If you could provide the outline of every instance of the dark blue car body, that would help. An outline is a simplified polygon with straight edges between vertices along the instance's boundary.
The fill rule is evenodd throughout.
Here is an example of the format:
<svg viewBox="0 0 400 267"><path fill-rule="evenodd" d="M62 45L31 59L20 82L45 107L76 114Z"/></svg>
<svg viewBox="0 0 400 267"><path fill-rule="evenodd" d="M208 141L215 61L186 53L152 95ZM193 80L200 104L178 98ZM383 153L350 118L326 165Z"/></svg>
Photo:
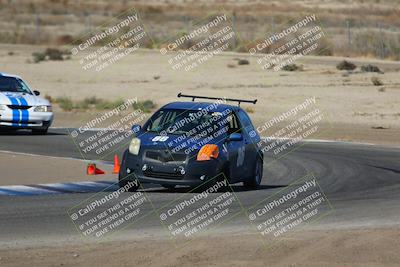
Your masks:
<svg viewBox="0 0 400 267"><path fill-rule="evenodd" d="M148 183L159 184L169 188L179 185L195 187L222 174L231 184L241 182L250 187L256 188L261 182L263 155L256 144L261 140L249 117L243 109L237 106L222 104L215 105L207 102L173 102L162 107L141 127L137 126L133 128L139 141L139 151L132 154L128 148L124 153L119 176L120 186L124 186L130 180L138 179L140 183ZM182 129L186 127L185 134L170 133L165 131L160 132L151 130L157 120L173 120L164 116L174 117L177 113L180 119L174 118L175 122L171 127ZM200 149L206 144L212 144L218 147L218 157L207 160L199 161L197 157ZM193 118L199 113L206 114L195 122ZM199 129L196 135L191 133L189 129ZM200 124L201 120L206 121L207 128ZM176 127L181 122L181 128ZM165 124L159 123L163 127Z"/></svg>

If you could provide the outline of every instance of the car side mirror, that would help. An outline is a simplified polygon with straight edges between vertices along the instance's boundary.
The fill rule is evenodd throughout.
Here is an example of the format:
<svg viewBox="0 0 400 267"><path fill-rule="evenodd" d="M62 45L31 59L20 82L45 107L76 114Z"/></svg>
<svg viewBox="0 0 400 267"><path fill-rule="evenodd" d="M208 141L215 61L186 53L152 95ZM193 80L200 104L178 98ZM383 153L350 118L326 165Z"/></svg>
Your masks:
<svg viewBox="0 0 400 267"><path fill-rule="evenodd" d="M141 131L141 126L139 125L134 124L131 128L131 129L133 133L137 133Z"/></svg>
<svg viewBox="0 0 400 267"><path fill-rule="evenodd" d="M39 96L40 94L40 92L36 90L33 91L34 95Z"/></svg>
<svg viewBox="0 0 400 267"><path fill-rule="evenodd" d="M243 139L243 138L242 134L238 133L233 133L229 135L228 141L242 141Z"/></svg>

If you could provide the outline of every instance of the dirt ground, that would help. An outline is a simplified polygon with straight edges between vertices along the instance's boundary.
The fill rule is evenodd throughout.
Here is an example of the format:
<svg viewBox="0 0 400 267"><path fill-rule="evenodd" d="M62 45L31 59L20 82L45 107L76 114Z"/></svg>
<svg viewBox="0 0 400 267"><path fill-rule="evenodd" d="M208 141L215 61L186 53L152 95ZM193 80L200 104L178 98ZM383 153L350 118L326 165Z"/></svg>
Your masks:
<svg viewBox="0 0 400 267"><path fill-rule="evenodd" d="M30 84L31 88L39 90L45 95L56 97L66 96L78 101L91 96L111 100L121 98L127 99L137 97L139 101L152 100L159 107L171 101L177 101L176 95L180 92L191 94L234 98L259 99L256 105L242 105L249 113L256 126L261 125L273 117L287 111L311 97L315 97L318 105L326 116L323 122L327 131L320 131L318 138L385 144L399 143L398 134L400 127L400 62L346 58L359 66L370 63L378 66L385 72L381 74L356 71L352 73L337 70L335 65L344 58L310 56L299 59L296 63L303 65L304 70L295 72L264 70L257 64L257 58L244 53L226 53L215 56L192 71L174 70L168 65L168 59L155 50L142 50L136 51L98 73L94 71L84 71L80 66L77 58L60 62L48 61L35 64L26 62L32 58L31 52L42 51L46 47L15 45L0 45L0 54L2 58L1 71L20 75ZM56 108L56 115L54 126L79 126L96 117L99 112L85 113L64 112ZM371 81L371 77L378 77L384 85L375 87ZM250 65L237 65L237 58L248 58ZM8 51L13 51L15 55L9 55Z"/></svg>
<svg viewBox="0 0 400 267"><path fill-rule="evenodd" d="M390 229L373 229L314 231L296 231L271 244L266 240L264 244L257 235L228 235L199 237L190 241L189 247L178 243L176 247L168 240L151 240L82 244L62 244L58 246L11 249L0 249L0 266L20 266L25 265L29 262L29 266L153 266L291 266L400 266L400 256L398 252L400 248L400 229L396 228Z"/></svg>
<svg viewBox="0 0 400 267"><path fill-rule="evenodd" d="M353 141L396 146L400 145L399 133L400 127L400 63L368 59L347 59L359 65L371 63L377 65L383 70L385 74L339 71L334 66L344 58L326 57L305 57L295 63L304 65L304 72L262 71L255 58L245 54L227 53L213 58L192 72L173 71L164 57L158 51L140 50L98 73L86 72L80 68L78 59L56 62L26 63L32 52L43 51L45 47L0 45L1 71L20 75L35 89L53 97L67 96L77 100L92 96L105 99L132 98L136 97L141 101L149 99L155 101L158 107L175 100L177 93L184 92L188 94L209 95L224 97L258 99L257 106L242 106L252 108L250 114L256 126L261 125L271 118L289 110L310 97L314 97L326 116L319 133L311 138ZM0 266L19 266L28 264L32 266L91 266L95 265L128 266L244 266L400 266L400 230L396 228L376 229L356 229L320 231L297 231L283 238L269 249L264 249L258 236L248 234L209 236L196 238L189 246L174 247L170 240L154 239L109 242L105 243L67 244L21 248L0 248ZM0 153L0 164L1 175L6 178L8 159L13 156L13 165L17 162L28 169L31 179L25 180L27 173L22 167L18 171L18 184L43 182L90 180L90 176L85 175L85 162L52 158L44 176L42 168L33 168L46 163L46 157L36 158L32 156ZM94 113L67 113L56 109L55 127L79 127L98 115ZM379 77L385 85L375 87L371 82L371 77ZM238 65L236 58L247 58L251 65ZM57 175L61 165L64 176ZM0 181L0 185L11 184L6 181ZM9 55L8 51L13 51L14 55ZM227 67L228 63L236 67Z"/></svg>

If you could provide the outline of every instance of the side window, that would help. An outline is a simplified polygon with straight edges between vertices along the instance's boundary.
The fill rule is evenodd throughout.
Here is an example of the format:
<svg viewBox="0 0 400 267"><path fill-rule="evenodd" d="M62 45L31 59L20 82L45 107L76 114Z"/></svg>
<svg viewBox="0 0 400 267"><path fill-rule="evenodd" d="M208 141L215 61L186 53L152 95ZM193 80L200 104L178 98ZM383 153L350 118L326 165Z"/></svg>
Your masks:
<svg viewBox="0 0 400 267"><path fill-rule="evenodd" d="M163 117L163 111L160 111L157 117L150 118L149 123L146 130L149 131L158 131L158 128L161 123L161 121Z"/></svg>
<svg viewBox="0 0 400 267"><path fill-rule="evenodd" d="M243 126L244 131L253 139L254 136L254 138L257 137L253 134L251 134L251 132L255 132L255 130L250 118L249 117L243 110L239 110L238 114L239 118L240 121ZM255 139L254 141L256 141Z"/></svg>
<svg viewBox="0 0 400 267"><path fill-rule="evenodd" d="M229 125L228 134L237 133L241 133L241 124L239 122L238 118L237 118L235 113L231 113L229 116Z"/></svg>
<svg viewBox="0 0 400 267"><path fill-rule="evenodd" d="M252 130L253 128L253 126L249 117L243 110L239 110L238 114L240 122L242 123L243 127L249 130Z"/></svg>

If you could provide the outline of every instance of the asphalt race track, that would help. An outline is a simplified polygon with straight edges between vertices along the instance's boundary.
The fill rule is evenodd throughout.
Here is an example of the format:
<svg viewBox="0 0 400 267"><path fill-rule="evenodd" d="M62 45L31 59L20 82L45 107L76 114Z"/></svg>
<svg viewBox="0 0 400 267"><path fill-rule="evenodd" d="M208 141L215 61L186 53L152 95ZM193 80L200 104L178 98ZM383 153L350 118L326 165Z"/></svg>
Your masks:
<svg viewBox="0 0 400 267"><path fill-rule="evenodd" d="M305 225L312 228L338 228L342 227L399 225L400 219L400 159L400 149L367 145L336 142L308 142L279 160L272 160L271 154L265 156L263 186L258 190L244 190L240 184L232 186L233 192L240 204L231 206L230 213L236 215L216 229L234 231L256 231L249 221L248 215L256 204L285 190L289 190L299 184L299 178L312 173L319 185L319 189L325 196L327 201L321 206L319 219ZM0 196L0 242L18 245L17 241L26 242L49 239L62 240L71 240L80 236L67 212L72 207L91 197L94 193L66 193L51 195L29 196ZM22 132L18 134L0 134L0 150L51 156L81 158L66 129L52 129L48 136L32 136ZM139 234L152 235L157 232L167 233L160 222L160 214L165 207L174 203L180 198L195 195L184 188L173 190L148 185L143 191L152 204L144 206L141 212L147 216L116 234L126 237ZM290 205L290 201L277 208L281 210ZM221 195L230 189L225 189L213 195ZM110 192L101 192L97 196L105 195ZM112 161L112 155L103 160ZM134 193L122 193L126 196Z"/></svg>

